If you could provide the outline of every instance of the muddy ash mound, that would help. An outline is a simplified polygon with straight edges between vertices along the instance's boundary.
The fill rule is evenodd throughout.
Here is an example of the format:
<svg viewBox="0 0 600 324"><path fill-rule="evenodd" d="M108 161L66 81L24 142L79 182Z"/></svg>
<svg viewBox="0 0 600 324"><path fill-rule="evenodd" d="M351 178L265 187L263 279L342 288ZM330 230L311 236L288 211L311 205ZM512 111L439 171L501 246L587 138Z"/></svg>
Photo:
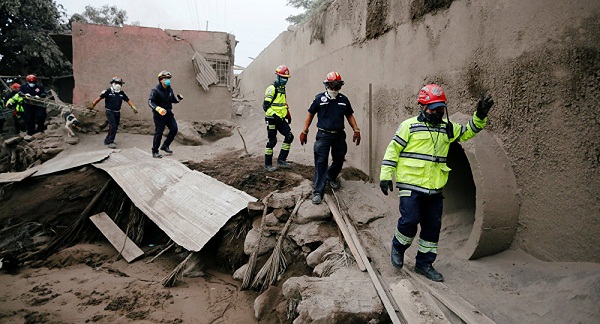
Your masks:
<svg viewBox="0 0 600 324"><path fill-rule="evenodd" d="M306 256L331 236L337 236L337 229L326 212L314 225L309 215L304 217L306 233L295 223L283 246L288 268L278 278L278 285L240 292L240 283L232 278L233 271L244 268L255 243L248 242L247 233L258 233L262 211L246 210L233 217L197 256L188 261L183 277L170 290L163 287L159 282L187 257L188 251L175 247L167 249L171 241L159 228L149 221L139 222L133 227L130 219L139 213L117 185L111 183L106 193L90 211L90 215L103 211L110 215L119 215L113 220L144 250L146 258L127 264L89 221L74 233L70 245L41 259L33 257L76 224L85 209L110 178L106 174L92 167L84 168L33 178L3 186L0 210L2 257L6 260L14 258L20 266L0 275L1 284L6 288L1 296L0 318L4 321L83 322L135 321L208 323L218 319L237 322L255 322L257 317L263 322L291 322L298 314L295 308L301 299L300 292L293 298L285 298L281 286L290 277L311 276L312 268L306 265ZM298 188L305 193L311 192L307 179L312 179L313 167L296 164L293 171L264 172L262 157L252 157L237 151L199 162L187 161L188 166L257 197L263 197L276 190L280 196L269 208L269 224L262 234L270 236L261 245L261 252L256 261L256 272L263 267L275 246L275 239L294 207L292 192ZM364 174L354 169L343 169L349 179L365 178ZM380 306L371 317L386 318ZM148 263L156 254L166 249L163 255ZM261 290L265 293L255 302ZM335 268L330 263L328 274ZM346 265L352 266L350 258Z"/></svg>

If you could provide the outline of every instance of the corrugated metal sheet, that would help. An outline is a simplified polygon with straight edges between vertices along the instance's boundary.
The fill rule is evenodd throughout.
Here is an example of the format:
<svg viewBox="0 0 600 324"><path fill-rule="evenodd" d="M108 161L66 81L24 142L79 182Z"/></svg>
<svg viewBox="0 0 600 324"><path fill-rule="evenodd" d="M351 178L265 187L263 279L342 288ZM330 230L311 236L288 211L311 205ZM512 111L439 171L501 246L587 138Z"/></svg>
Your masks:
<svg viewBox="0 0 600 324"><path fill-rule="evenodd" d="M202 86L205 91L209 91L209 85L216 84L220 81L216 72L200 53L196 52L195 53L192 59L197 82Z"/></svg>
<svg viewBox="0 0 600 324"><path fill-rule="evenodd" d="M138 208L143 212L175 242L190 251L199 251L220 229L230 218L246 207L248 202L258 200L244 192L227 185L200 172L191 170L177 161L169 158L153 159L150 154L135 148L111 154L109 159L93 165L106 171L119 185Z"/></svg>

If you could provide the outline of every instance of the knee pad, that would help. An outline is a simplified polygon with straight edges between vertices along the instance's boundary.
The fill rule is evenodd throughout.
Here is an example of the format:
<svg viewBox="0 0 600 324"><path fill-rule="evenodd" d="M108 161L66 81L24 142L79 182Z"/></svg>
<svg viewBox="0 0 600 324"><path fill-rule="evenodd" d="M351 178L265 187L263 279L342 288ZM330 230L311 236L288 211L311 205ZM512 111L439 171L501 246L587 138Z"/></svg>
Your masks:
<svg viewBox="0 0 600 324"><path fill-rule="evenodd" d="M269 140L266 145L267 148L271 148L271 149L275 147L277 142L277 140L275 139L269 139Z"/></svg>
<svg viewBox="0 0 600 324"><path fill-rule="evenodd" d="M294 136L291 131L285 136L284 141L286 143L291 144L293 142Z"/></svg>

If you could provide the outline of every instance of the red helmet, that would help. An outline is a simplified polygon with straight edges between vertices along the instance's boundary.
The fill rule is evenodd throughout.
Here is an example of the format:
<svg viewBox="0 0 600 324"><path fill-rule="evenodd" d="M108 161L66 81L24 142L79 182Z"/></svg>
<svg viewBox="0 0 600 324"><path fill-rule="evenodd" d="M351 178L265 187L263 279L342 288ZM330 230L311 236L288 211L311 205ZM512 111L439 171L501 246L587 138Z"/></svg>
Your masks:
<svg viewBox="0 0 600 324"><path fill-rule="evenodd" d="M124 82L122 78L118 76L116 76L112 78L110 83L112 84L113 83L124 84Z"/></svg>
<svg viewBox="0 0 600 324"><path fill-rule="evenodd" d="M418 103L425 105L429 105L435 103L446 103L447 99L444 91L439 85L435 84L430 84L423 87L420 91L418 97Z"/></svg>
<svg viewBox="0 0 600 324"><path fill-rule="evenodd" d="M14 91L19 91L20 89L20 84L18 83L14 83L11 85L11 89Z"/></svg>
<svg viewBox="0 0 600 324"><path fill-rule="evenodd" d="M327 74L325 79L323 82L324 85L334 90L338 90L341 89L341 86L344 85L344 81L342 80L341 76L338 72L332 71Z"/></svg>
<svg viewBox="0 0 600 324"><path fill-rule="evenodd" d="M281 76L281 77L290 78L290 72L287 66L285 65L281 65L277 67L275 71L275 74Z"/></svg>
<svg viewBox="0 0 600 324"><path fill-rule="evenodd" d="M37 78L34 74L30 74L26 76L26 81L29 83L35 83L37 82Z"/></svg>

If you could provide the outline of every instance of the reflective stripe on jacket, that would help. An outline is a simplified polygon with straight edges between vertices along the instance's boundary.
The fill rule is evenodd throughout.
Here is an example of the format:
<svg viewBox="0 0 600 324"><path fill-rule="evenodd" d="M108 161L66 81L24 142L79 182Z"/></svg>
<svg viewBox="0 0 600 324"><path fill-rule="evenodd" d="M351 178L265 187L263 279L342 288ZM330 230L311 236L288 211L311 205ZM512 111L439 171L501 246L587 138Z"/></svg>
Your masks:
<svg viewBox="0 0 600 324"><path fill-rule="evenodd" d="M381 167L380 180L391 180L395 171L396 186L401 189L415 190L429 194L439 193L446 183L451 169L446 164L450 143L456 141L465 141L473 137L486 126L487 119L480 119L474 114L470 121L465 125L453 122L454 137L449 139L446 133L446 128L444 124L439 127L432 126L418 120L418 115L402 122L394 137L387 147Z"/></svg>
<svg viewBox="0 0 600 324"><path fill-rule="evenodd" d="M7 101L7 106L15 107L14 108L14 110L20 113L21 113L24 111L23 106L23 97L18 94L20 93L17 93Z"/></svg>
<svg viewBox="0 0 600 324"><path fill-rule="evenodd" d="M271 116L276 115L283 119L286 117L287 113L286 97L285 90L281 91L282 90L276 91L274 85L270 85L265 91L265 96L264 101L271 103L270 108L266 112L266 116L270 117ZM274 98L275 93L276 97Z"/></svg>

